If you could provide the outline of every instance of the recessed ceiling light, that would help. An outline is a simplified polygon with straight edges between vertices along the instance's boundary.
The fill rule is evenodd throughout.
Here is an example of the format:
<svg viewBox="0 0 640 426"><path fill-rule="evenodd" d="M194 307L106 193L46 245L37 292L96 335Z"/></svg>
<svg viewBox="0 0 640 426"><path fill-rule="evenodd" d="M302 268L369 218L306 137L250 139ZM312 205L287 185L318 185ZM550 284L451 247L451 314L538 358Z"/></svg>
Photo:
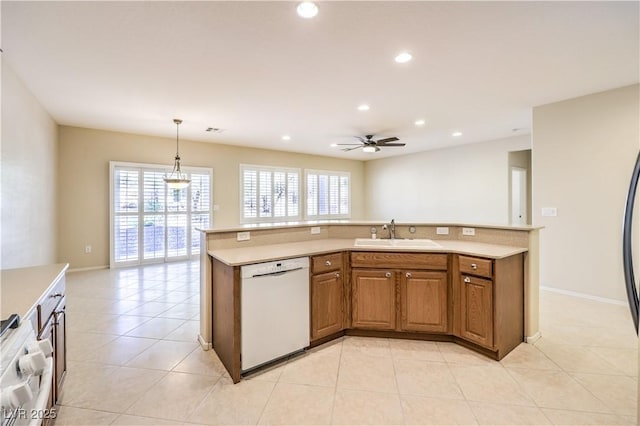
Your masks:
<svg viewBox="0 0 640 426"><path fill-rule="evenodd" d="M336 147L339 145L335 143L333 143L329 146L332 147Z"/></svg>
<svg viewBox="0 0 640 426"><path fill-rule="evenodd" d="M458 137L462 136L462 132L458 131L454 132L450 135L453 137Z"/></svg>
<svg viewBox="0 0 640 426"><path fill-rule="evenodd" d="M309 19L315 17L318 13L318 7L312 2L306 1L301 3L297 7L297 13L301 18Z"/></svg>
<svg viewBox="0 0 640 426"><path fill-rule="evenodd" d="M406 63L412 60L412 56L410 53L406 52L401 52L394 58L395 62L400 63Z"/></svg>
<svg viewBox="0 0 640 426"><path fill-rule="evenodd" d="M417 120L413 123L417 126L424 126L426 123L426 121L422 119L418 119L420 120Z"/></svg>
<svg viewBox="0 0 640 426"><path fill-rule="evenodd" d="M287 135L284 135L280 138L284 141L289 141L291 140L291 136Z"/></svg>
<svg viewBox="0 0 640 426"><path fill-rule="evenodd" d="M365 104L362 104L357 107L357 109L360 111L368 111L370 109L369 105Z"/></svg>

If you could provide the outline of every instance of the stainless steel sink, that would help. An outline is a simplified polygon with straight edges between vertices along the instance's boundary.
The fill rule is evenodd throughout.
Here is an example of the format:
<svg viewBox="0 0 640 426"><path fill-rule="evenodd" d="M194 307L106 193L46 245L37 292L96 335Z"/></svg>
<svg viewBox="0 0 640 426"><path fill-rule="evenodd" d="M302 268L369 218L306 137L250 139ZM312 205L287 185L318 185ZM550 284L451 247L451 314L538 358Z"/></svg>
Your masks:
<svg viewBox="0 0 640 426"><path fill-rule="evenodd" d="M357 247L370 247L393 248L441 248L443 247L432 240L428 239L378 239L360 238L356 238L354 245Z"/></svg>

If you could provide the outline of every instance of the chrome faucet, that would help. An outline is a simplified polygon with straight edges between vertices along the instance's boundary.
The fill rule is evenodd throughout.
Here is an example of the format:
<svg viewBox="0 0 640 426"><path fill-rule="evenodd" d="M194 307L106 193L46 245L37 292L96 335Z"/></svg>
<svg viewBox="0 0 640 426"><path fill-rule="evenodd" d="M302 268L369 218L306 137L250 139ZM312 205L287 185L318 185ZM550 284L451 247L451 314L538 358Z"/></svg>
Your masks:
<svg viewBox="0 0 640 426"><path fill-rule="evenodd" d="M394 239L396 238L395 229L395 219L392 219L390 223L388 224L384 224L383 227L384 230L388 230L389 232L389 238L393 240Z"/></svg>

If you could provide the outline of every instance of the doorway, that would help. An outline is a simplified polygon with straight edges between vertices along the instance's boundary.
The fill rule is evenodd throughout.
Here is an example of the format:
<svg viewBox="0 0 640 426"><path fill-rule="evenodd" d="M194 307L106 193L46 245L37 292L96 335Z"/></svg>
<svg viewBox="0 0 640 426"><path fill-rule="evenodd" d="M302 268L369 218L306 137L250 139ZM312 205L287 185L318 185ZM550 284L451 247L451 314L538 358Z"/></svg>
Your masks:
<svg viewBox="0 0 640 426"><path fill-rule="evenodd" d="M519 167L511 167L511 199L510 222L513 225L527 225L528 221L528 217L527 213L528 209L527 172L526 169Z"/></svg>

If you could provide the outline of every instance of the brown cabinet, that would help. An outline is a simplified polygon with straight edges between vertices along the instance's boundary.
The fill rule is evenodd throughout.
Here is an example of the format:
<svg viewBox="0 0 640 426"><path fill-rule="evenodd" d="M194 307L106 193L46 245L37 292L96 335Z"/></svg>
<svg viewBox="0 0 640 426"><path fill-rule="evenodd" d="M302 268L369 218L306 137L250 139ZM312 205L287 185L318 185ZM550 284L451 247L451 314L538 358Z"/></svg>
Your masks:
<svg viewBox="0 0 640 426"><path fill-rule="evenodd" d="M352 327L379 330L396 330L396 285L395 272L385 270L369 269L352 269Z"/></svg>
<svg viewBox="0 0 640 426"><path fill-rule="evenodd" d="M493 303L492 292L493 282L489 280L468 275L462 273L461 278L461 285L460 300L461 312L460 337L489 348L493 348Z"/></svg>
<svg viewBox="0 0 640 426"><path fill-rule="evenodd" d="M447 333L449 325L448 316L449 284L447 271L448 265L448 255L438 253L414 253L352 252L351 257L352 275L352 324L354 328L362 328L382 330L412 331Z"/></svg>
<svg viewBox="0 0 640 426"><path fill-rule="evenodd" d="M455 257L454 266L458 271L456 275L456 296L454 335L489 349L500 359L524 340L524 262L522 253L508 257L494 260L460 255Z"/></svg>
<svg viewBox="0 0 640 426"><path fill-rule="evenodd" d="M418 271L404 271L400 273L401 309L401 329L405 331L440 332L447 332L448 328L448 281L446 272Z"/></svg>
<svg viewBox="0 0 640 426"><path fill-rule="evenodd" d="M50 291L43 295L37 306L37 327L39 340L49 339L52 345L53 351L54 374L52 380L52 389L50 395L49 409L59 402L62 389L62 385L67 371L66 358L66 316L65 279L64 275L59 281L52 286Z"/></svg>
<svg viewBox="0 0 640 426"><path fill-rule="evenodd" d="M311 286L311 342L344 330L344 302L343 257L342 253L331 254L313 257L311 263L312 267Z"/></svg>
<svg viewBox="0 0 640 426"><path fill-rule="evenodd" d="M61 394L63 382L67 372L66 355L66 298L63 298L53 315L54 323L54 358L55 366L54 383L55 387L56 403L58 403Z"/></svg>

